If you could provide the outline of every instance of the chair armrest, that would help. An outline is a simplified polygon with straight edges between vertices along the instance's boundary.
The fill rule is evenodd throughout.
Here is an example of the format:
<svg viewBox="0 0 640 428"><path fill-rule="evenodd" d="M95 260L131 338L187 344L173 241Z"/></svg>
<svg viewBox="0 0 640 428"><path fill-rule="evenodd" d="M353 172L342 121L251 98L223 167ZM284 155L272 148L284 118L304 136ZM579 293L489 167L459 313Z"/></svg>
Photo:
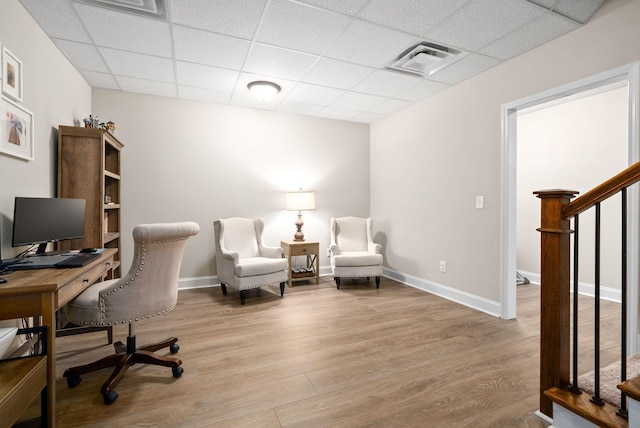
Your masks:
<svg viewBox="0 0 640 428"><path fill-rule="evenodd" d="M382 247L381 244L370 242L368 244L368 251L377 254L381 254Z"/></svg>
<svg viewBox="0 0 640 428"><path fill-rule="evenodd" d="M270 246L260 245L259 249L261 256L269 258L281 258L283 253L283 248L281 247L274 247Z"/></svg>
<svg viewBox="0 0 640 428"><path fill-rule="evenodd" d="M233 261L234 265L238 263L239 258L239 254L236 252L232 252L227 250L221 247L220 252L224 259L231 260Z"/></svg>
<svg viewBox="0 0 640 428"><path fill-rule="evenodd" d="M340 254L340 251L338 245L334 243L335 244L331 244L330 247L329 247L332 254L332 255L336 255Z"/></svg>

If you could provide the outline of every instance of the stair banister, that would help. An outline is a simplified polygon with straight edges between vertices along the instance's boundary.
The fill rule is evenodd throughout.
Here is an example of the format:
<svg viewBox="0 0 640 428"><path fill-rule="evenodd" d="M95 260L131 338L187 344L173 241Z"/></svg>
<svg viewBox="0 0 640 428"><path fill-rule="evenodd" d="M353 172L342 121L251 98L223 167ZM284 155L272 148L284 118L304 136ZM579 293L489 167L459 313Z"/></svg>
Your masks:
<svg viewBox="0 0 640 428"><path fill-rule="evenodd" d="M553 387L566 388L570 381L570 252L570 219L619 192L640 181L640 161L620 173L572 201L578 191L557 189L533 192L541 199L541 226L538 230L541 234L541 274L540 377L540 412L553 418L553 403L543 392Z"/></svg>

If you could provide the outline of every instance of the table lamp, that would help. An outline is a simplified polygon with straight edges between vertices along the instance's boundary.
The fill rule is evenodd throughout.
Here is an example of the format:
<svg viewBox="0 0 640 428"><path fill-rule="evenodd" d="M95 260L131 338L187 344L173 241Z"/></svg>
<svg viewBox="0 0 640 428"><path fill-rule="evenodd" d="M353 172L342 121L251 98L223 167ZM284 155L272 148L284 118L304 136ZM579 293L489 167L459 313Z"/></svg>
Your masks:
<svg viewBox="0 0 640 428"><path fill-rule="evenodd" d="M304 235L302 232L303 221L301 215L302 210L315 210L315 195L313 191L301 191L289 192L286 195L286 209L290 211L298 211L298 216L295 223L297 230L294 236L294 241L299 242L304 241Z"/></svg>

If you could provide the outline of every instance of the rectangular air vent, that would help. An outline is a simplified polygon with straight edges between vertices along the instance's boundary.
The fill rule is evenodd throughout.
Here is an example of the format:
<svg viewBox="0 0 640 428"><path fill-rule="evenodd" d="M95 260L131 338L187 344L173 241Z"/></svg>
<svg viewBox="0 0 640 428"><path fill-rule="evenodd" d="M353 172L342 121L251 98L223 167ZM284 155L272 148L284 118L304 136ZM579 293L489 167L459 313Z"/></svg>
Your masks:
<svg viewBox="0 0 640 428"><path fill-rule="evenodd" d="M429 76L467 55L467 53L459 50L427 42L423 42L407 50L391 63L388 67L395 70L425 76Z"/></svg>

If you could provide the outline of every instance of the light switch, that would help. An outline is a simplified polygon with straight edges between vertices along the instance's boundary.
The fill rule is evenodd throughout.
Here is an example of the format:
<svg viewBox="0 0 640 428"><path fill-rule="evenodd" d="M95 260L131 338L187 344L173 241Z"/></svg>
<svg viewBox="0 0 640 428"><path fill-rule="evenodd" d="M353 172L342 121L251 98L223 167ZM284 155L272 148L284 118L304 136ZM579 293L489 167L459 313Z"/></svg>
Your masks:
<svg viewBox="0 0 640 428"><path fill-rule="evenodd" d="M483 209L484 207L484 197L482 196L476 196L476 209Z"/></svg>

